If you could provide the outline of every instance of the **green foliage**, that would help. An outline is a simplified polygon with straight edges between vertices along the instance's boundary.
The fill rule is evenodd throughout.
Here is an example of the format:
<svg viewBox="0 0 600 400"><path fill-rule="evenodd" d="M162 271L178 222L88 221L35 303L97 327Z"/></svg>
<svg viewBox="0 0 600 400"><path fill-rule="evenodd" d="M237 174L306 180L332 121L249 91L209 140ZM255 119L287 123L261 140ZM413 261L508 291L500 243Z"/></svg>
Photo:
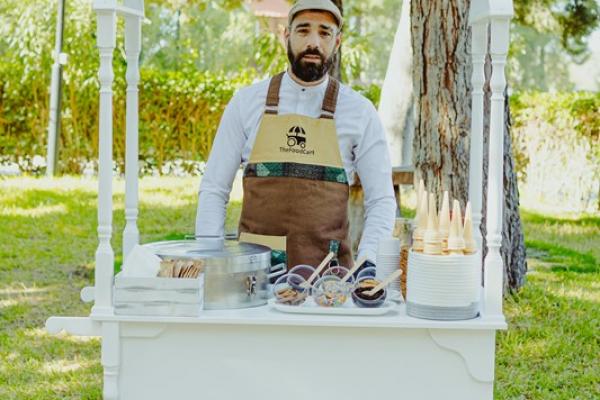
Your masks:
<svg viewBox="0 0 600 400"><path fill-rule="evenodd" d="M372 102L375 107L378 107L380 101L381 93L381 86L372 83L368 85L354 85L352 88L356 91L361 94Z"/></svg>
<svg viewBox="0 0 600 400"><path fill-rule="evenodd" d="M266 31L254 39L254 46L255 51L253 55L253 62L261 76L272 76L286 69L287 67L288 60L285 47L277 36L271 32Z"/></svg>
<svg viewBox="0 0 600 400"><path fill-rule="evenodd" d="M514 2L515 13L514 26L511 33L510 62L508 66L511 85L518 90L551 90L558 91L571 90L573 86L569 79L569 65L573 62L580 64L589 59L588 39L592 32L600 26L600 4L595 0L522 0Z"/></svg>
<svg viewBox="0 0 600 400"><path fill-rule="evenodd" d="M598 185L600 178L600 93L577 92L573 93L556 93L524 92L513 94L510 99L513 127L512 131L513 151L517 174L521 185L526 184L527 192L537 193L537 200L556 205L562 204L595 211L600 208Z"/></svg>
<svg viewBox="0 0 600 400"><path fill-rule="evenodd" d="M147 19L152 22L143 26L143 49L142 61L143 65L162 70L180 70L186 68L216 72L227 71L234 73L248 68L248 62L253 57L252 41L255 36L256 18L246 11L237 7L235 1L225 5L217 1L200 1L199 7L189 3L181 2L175 7L153 2L148 4L146 8Z"/></svg>
<svg viewBox="0 0 600 400"><path fill-rule="evenodd" d="M562 47L569 53L573 55L583 55L587 50L586 38L600 25L600 6L596 0L521 0L514 2L515 14L515 22L521 25L530 27L539 32L548 33L556 33L560 38Z"/></svg>
<svg viewBox="0 0 600 400"><path fill-rule="evenodd" d="M564 126L572 128L580 137L584 137L596 143L600 140L600 93L583 92L561 93L522 92L513 94L510 98L511 104L511 112L513 119L513 125L517 128L522 126L534 116L556 126Z"/></svg>
<svg viewBox="0 0 600 400"><path fill-rule="evenodd" d="M147 166L156 166L160 172L166 161L178 159L199 161L207 159L218 124L225 106L237 88L250 83L252 76L248 74L233 76L217 75L206 72L202 73L148 70L144 70L141 77L140 95L142 100L140 104L140 151ZM118 147L122 150L117 153L119 159L123 158L123 147ZM122 146L125 139L121 136L120 141ZM125 117L117 115L117 119Z"/></svg>
<svg viewBox="0 0 600 400"><path fill-rule="evenodd" d="M206 160L223 110L236 89L251 82L253 76L248 73L230 76L192 71L173 71L163 72L152 69L141 69L139 139L142 168L149 172L150 167L162 171L166 162L181 159L192 161ZM64 85L62 126L59 147L59 170L65 173L80 173L86 162L96 158L98 150L98 88L95 80L68 76ZM47 97L40 97L34 102L20 92L14 96L3 96L4 117L0 121L0 154L11 155L13 160L18 161L23 170L32 172L35 167L28 156L32 154L45 154L43 149L46 120L28 120L29 116L47 104ZM117 77L114 89L115 93L113 126L114 132L114 156L119 170L123 171L125 145L125 83L123 77ZM182 167L192 173L195 164L190 163ZM22 110L22 113L10 113L12 109Z"/></svg>
<svg viewBox="0 0 600 400"><path fill-rule="evenodd" d="M352 85L368 85L382 82L386 72L389 57L398 25L401 9L402 0L343 0L345 22L343 32L342 57L342 80L346 83Z"/></svg>
<svg viewBox="0 0 600 400"><path fill-rule="evenodd" d="M148 54L144 54L147 61L141 71L140 96L140 151L143 167L162 169L166 161L183 158L194 161L206 160L223 109L237 87L250 83L256 74L255 69L242 69L237 73L209 72L198 68L193 52L186 55L176 67L163 60L160 51L152 55L152 46L147 42ZM45 155L46 135L48 120L48 89L53 43L51 30L43 28L54 25L53 13L41 13L28 2L15 4L0 0L4 24L0 24L0 50L2 57L0 64L0 161L10 160L18 163L24 172L40 172L39 167L31 161L33 155ZM97 79L98 55L95 45L95 19L88 2L84 0L67 1L67 19L64 36L64 51L70 56L64 70L61 129L59 141L59 171L66 173L79 173L86 163L97 158L98 144L98 86ZM115 53L114 116L114 147L116 164L122 171L124 160L125 104L125 62L122 50L122 37L119 37L118 49ZM47 9L52 9L55 3L50 0L43 0ZM183 165L183 169L191 169L195 164ZM159 70L172 65L172 70Z"/></svg>
<svg viewBox="0 0 600 400"><path fill-rule="evenodd" d="M511 86L520 91L526 90L553 91L567 91L572 90L574 86L569 77L570 58L561 47L558 36L551 33L541 33L530 27L517 25L512 30L508 68L508 80Z"/></svg>
<svg viewBox="0 0 600 400"><path fill-rule="evenodd" d="M551 131L541 130L537 133L543 135L549 140L558 140L557 146L562 146L567 154L570 150L569 144L582 139L589 142L592 152L586 155L591 158L599 159L600 155L600 93L577 92L569 93L520 92L511 95L510 102L512 121L514 129L513 136L519 136L528 125L544 122L552 127ZM526 162L527 154L515 154L517 162L517 170L522 173L527 166ZM513 150L523 149L518 144Z"/></svg>
<svg viewBox="0 0 600 400"><path fill-rule="evenodd" d="M54 12L40 12L40 9L51 10L55 9L55 2L48 0L36 2L16 2L0 0L1 19L0 31L0 153L4 157L10 156L18 160L26 171L32 164L27 160L35 154L45 154L46 136L49 107L48 89L54 39L53 30L48 28L55 26ZM87 1L81 0L67 1L66 14L71 17L64 30L64 51L70 55L64 76L65 92L62 105L67 108L63 119L64 141L79 140L73 133L73 127L85 122L88 109L84 104L77 110L73 110L68 106L98 86L93 72L98 66L94 38L95 25L92 18L92 11ZM118 72L122 70L122 64L115 66Z"/></svg>

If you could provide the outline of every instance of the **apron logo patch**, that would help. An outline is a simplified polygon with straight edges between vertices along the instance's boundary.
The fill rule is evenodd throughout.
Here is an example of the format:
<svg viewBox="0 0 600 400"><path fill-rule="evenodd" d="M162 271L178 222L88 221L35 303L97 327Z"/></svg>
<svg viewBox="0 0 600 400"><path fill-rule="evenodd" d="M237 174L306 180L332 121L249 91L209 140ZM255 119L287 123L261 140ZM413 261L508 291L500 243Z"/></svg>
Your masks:
<svg viewBox="0 0 600 400"><path fill-rule="evenodd" d="M306 133L302 127L298 126L292 126L289 130L287 134L287 146L292 147L298 146L302 148L306 148Z"/></svg>
<svg viewBox="0 0 600 400"><path fill-rule="evenodd" d="M306 149L307 144L307 140L306 133L303 127L299 126L292 126L286 134L286 140L287 148L282 146L280 148L280 152L287 152L298 153L306 155L314 155L315 151Z"/></svg>

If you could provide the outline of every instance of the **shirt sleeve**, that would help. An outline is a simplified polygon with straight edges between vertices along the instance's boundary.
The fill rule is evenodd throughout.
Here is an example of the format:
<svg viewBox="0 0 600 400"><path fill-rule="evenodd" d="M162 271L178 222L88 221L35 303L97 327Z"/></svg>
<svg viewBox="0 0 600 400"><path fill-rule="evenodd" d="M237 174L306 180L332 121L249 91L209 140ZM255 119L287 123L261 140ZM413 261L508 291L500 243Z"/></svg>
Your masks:
<svg viewBox="0 0 600 400"><path fill-rule="evenodd" d="M360 179L364 194L365 219L363 232L358 249L358 257L365 257L375 263L379 238L386 238L391 237L393 230L397 208L392 181L392 170L384 128L374 107L370 103L366 118L368 122L361 140L355 151L356 156L355 163L356 171Z"/></svg>
<svg viewBox="0 0 600 400"><path fill-rule="evenodd" d="M243 148L247 139L244 130L240 106L240 95L238 92L226 107L219 125L200 186L195 228L196 235L223 235L227 205L235 176L241 164Z"/></svg>

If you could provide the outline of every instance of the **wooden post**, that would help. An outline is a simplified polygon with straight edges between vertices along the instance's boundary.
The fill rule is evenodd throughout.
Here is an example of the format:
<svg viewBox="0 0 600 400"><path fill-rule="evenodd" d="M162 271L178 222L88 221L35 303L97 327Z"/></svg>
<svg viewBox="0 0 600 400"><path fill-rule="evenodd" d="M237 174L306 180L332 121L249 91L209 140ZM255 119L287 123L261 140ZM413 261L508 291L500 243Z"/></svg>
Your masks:
<svg viewBox="0 0 600 400"><path fill-rule="evenodd" d="M504 72L509 43L509 31L510 17L500 16L491 18L491 37L490 54L492 62L491 88L492 92L491 99L489 155L487 199L487 234L486 238L488 250L484 263L484 281L485 289L484 308L486 316L502 316L503 282L503 262L500 252L502 237L503 215L503 164L504 112L504 91L506 84Z"/></svg>
<svg viewBox="0 0 600 400"><path fill-rule="evenodd" d="M125 191L125 217L126 223L123 234L123 261L127 257L133 247L139 243L139 231L137 226L138 206L139 144L138 115L138 85L140 77L139 72L139 57L141 49L141 17L134 15L125 15L125 53L127 64L126 78L127 82L126 103L126 136ZM144 7L137 0L125 0L125 5L133 8Z"/></svg>
<svg viewBox="0 0 600 400"><path fill-rule="evenodd" d="M473 225L475 227L474 236L478 248L482 249L483 242L482 238L481 229L483 199L482 195L483 185L483 138L484 116L484 95L483 86L485 82L484 66L488 40L488 22L483 19L472 25L471 57L472 55L473 70L471 79L472 85L472 109L471 128L470 149L469 172L469 199L472 205Z"/></svg>
<svg viewBox="0 0 600 400"><path fill-rule="evenodd" d="M50 99L48 127L47 160L46 176L53 177L56 170L58 151L58 138L60 134L61 118L62 69L62 65L66 63L66 55L62 53L62 49L64 26L64 22L65 0L57 0L56 30L54 56L54 62L52 66L51 73Z"/></svg>
<svg viewBox="0 0 600 400"><path fill-rule="evenodd" d="M116 14L114 1L107 1L97 0L94 4L97 14L97 43L100 55L99 79L100 85L99 131L98 204L98 228L99 244L95 256L95 304L92 310L92 314L107 315L113 314L112 301L114 254L111 246L112 226L112 141L113 137L112 112L112 87L114 76L112 63L113 59L113 53L116 43ZM113 5L112 9L108 6Z"/></svg>

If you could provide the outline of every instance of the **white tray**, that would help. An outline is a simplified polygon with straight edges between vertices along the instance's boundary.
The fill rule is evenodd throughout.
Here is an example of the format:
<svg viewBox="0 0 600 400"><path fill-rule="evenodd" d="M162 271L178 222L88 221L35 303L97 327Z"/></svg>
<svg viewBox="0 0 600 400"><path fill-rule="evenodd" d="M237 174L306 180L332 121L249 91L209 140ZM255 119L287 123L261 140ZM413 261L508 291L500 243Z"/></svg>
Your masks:
<svg viewBox="0 0 600 400"><path fill-rule="evenodd" d="M268 303L271 307L279 311L288 313L307 314L338 315L382 315L394 310L397 306L397 304L391 301L386 301L383 306L376 308L360 308L355 306L350 298L342 307L325 307L317 305L310 296L303 304L297 306L285 305L277 303L275 298L270 299Z"/></svg>

